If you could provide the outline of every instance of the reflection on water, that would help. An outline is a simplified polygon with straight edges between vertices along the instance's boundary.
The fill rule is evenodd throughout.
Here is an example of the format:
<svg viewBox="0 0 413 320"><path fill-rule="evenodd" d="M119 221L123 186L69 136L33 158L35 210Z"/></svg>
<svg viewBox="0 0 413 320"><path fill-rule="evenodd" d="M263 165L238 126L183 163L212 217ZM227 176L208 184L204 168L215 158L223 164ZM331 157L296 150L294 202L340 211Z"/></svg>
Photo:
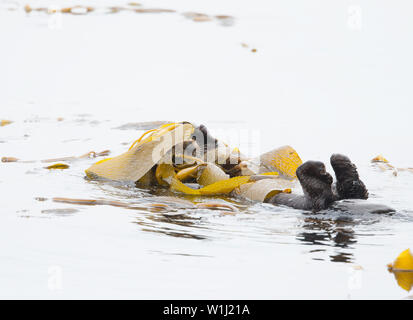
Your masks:
<svg viewBox="0 0 413 320"><path fill-rule="evenodd" d="M291 244L298 243L306 246L311 245L314 249L309 250L308 254L315 260L345 263L351 263L356 260L352 251L357 243L357 230L358 226L373 225L380 222L380 218L373 215L351 217L344 213L332 212L325 214L315 215L290 209L264 204L253 203L249 201L227 197L201 197L175 194L167 189L163 188L142 189L129 185L113 183L92 182L107 196L112 199L121 199L142 205L146 204L163 203L168 205L168 209L161 212L142 208L147 213L135 215L132 222L140 227L141 231L172 237L201 240L234 239L234 238L247 239L258 242ZM240 210L235 216L224 218L223 211L197 207L198 203L213 203L218 202L230 204ZM296 221L297 226L293 228L285 223L289 220ZM375 232L363 233L363 236L375 236ZM332 248L327 250L322 247Z"/></svg>
<svg viewBox="0 0 413 320"><path fill-rule="evenodd" d="M408 292L410 292L413 287L413 272L405 272L401 271L403 272L392 272L397 283L400 287Z"/></svg>
<svg viewBox="0 0 413 320"><path fill-rule="evenodd" d="M326 218L328 219L310 217L312 218L304 218L302 228L306 231L298 232L297 239L308 245L329 246L337 247L345 249L351 248L351 246L357 242L353 228L357 224L352 220L336 218L337 219ZM352 254L347 252L341 252L330 256L331 262L352 262ZM319 250L311 251L312 252L319 252Z"/></svg>
<svg viewBox="0 0 413 320"><path fill-rule="evenodd" d="M170 236L174 237L195 239L198 240L204 240L208 238L196 229L203 229L202 231L206 230L209 228L199 225L201 218L192 217L187 214L181 214L169 215L163 214L165 215L154 215L146 217L146 221L138 218L134 222L142 227L141 230L147 232L153 232Z"/></svg>

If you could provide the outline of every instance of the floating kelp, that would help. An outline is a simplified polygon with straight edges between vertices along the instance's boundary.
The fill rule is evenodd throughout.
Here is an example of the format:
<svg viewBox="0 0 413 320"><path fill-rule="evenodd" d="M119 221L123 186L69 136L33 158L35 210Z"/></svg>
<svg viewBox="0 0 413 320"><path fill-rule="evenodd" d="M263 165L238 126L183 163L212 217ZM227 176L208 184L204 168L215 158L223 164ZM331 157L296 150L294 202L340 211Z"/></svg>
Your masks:
<svg viewBox="0 0 413 320"><path fill-rule="evenodd" d="M79 156L74 156L58 158L40 160L40 162L45 163L58 162L63 161L68 162L72 162L77 160L94 158L106 156L110 154L110 150L103 150L105 151L99 152L91 151L83 155ZM21 160L15 157L2 157L1 160L3 162L14 162L31 163L38 162L35 160Z"/></svg>
<svg viewBox="0 0 413 320"><path fill-rule="evenodd" d="M127 123L125 124L115 128L113 129L124 130L150 130L155 129L163 125L165 125L169 123L172 123L172 121L147 121L149 122L145 122Z"/></svg>
<svg viewBox="0 0 413 320"><path fill-rule="evenodd" d="M137 13L173 13L177 11L170 9L152 8L145 9L143 8L138 8L140 9L135 9L133 10Z"/></svg>
<svg viewBox="0 0 413 320"><path fill-rule="evenodd" d="M181 14L183 15L183 16L195 22L205 22L212 21L212 19L211 17L207 15L202 13L192 12L185 12Z"/></svg>
<svg viewBox="0 0 413 320"><path fill-rule="evenodd" d="M219 23L223 26L230 26L234 25L235 21L235 18L231 16L225 15L218 15L214 17L219 21Z"/></svg>
<svg viewBox="0 0 413 320"><path fill-rule="evenodd" d="M193 144L198 145L194 139L193 133L197 130L205 136L206 128L202 126L196 128L188 122L165 124L156 129L150 129L134 142L128 151L116 157L105 159L96 163L86 170L87 176L92 179L102 178L119 181L136 183L137 186L149 186L156 185L168 187L173 191L191 195L216 195L229 194L237 189L238 194L249 199L265 201L269 196L282 192L291 192L291 181L285 179L293 180L297 167L301 164L301 160L295 150L288 146L268 152L258 159L258 165L246 175L239 175L243 167L237 168L244 158L237 148L231 149L227 145L218 143L215 138L213 146L205 151L204 147L198 148L202 159L185 153L192 150ZM249 183L249 188L244 187L238 190L243 185ZM188 185L183 182L189 182L195 184L192 186ZM234 156L236 164L230 164Z"/></svg>
<svg viewBox="0 0 413 320"><path fill-rule="evenodd" d="M173 210L171 206L176 206L180 208L205 209L216 210L222 210L228 213L234 214L240 212L237 208L231 205L222 203L207 202L194 204L188 201L182 199L169 197L155 197L155 200L159 200L162 202L156 203L133 203L103 199L84 199L68 198L56 197L52 199L54 202L78 205L96 206L97 205L105 205L129 209L153 211L172 212ZM57 213L58 210L72 210L70 209L52 209L50 210L43 210L42 213Z"/></svg>
<svg viewBox="0 0 413 320"><path fill-rule="evenodd" d="M171 179L170 188L175 191L190 195L205 195L210 196L214 195L229 194L235 189L241 185L247 183L251 177L248 176L239 176L241 177L236 177L221 181L211 184L199 189L193 189L188 186L184 184L174 177Z"/></svg>
<svg viewBox="0 0 413 320"><path fill-rule="evenodd" d="M245 43L241 43L241 46L244 48L249 48L249 45ZM256 53L257 51L257 49L256 48L252 48L251 51L252 53Z"/></svg>
<svg viewBox="0 0 413 320"><path fill-rule="evenodd" d="M179 143L189 140L194 128L192 124L186 123L173 123L159 127L159 129L151 131L149 136L146 133L134 143L132 145L127 152L116 157L103 160L96 163L86 170L86 173L89 178L102 178L127 182L136 182L141 178L159 162L169 162L164 157L167 153L173 147Z"/></svg>
<svg viewBox="0 0 413 320"><path fill-rule="evenodd" d="M2 157L1 160L3 162L18 162L19 160L18 158L12 157Z"/></svg>
<svg viewBox="0 0 413 320"><path fill-rule="evenodd" d="M126 11L144 14L152 14L175 13L177 11L173 9L157 8L145 8L139 3L131 2L124 6L118 6L100 7L100 8L84 5L78 5L61 8L55 7L43 7L33 8L28 4L24 6L24 11L28 14L32 13L32 11L41 12L48 14L54 14L58 13L76 15L86 15L92 12L110 14L118 13L122 11ZM215 20L222 26L232 26L235 21L234 17L227 15L220 15L210 16L204 13L192 12L185 12L181 14L194 22L209 22Z"/></svg>
<svg viewBox="0 0 413 320"><path fill-rule="evenodd" d="M135 204L126 202L116 201L104 199L82 199L66 198L57 197L53 198L54 202L74 204L81 205L87 205L91 206L100 205L105 205L125 208L139 210L154 210L158 211L160 210L171 211L172 209L168 205L160 203L155 203Z"/></svg>
<svg viewBox="0 0 413 320"><path fill-rule="evenodd" d="M402 271L404 271L413 272L413 256L409 249L407 249L400 254L393 263L389 264L388 265L388 269L393 272Z"/></svg>
<svg viewBox="0 0 413 320"><path fill-rule="evenodd" d="M207 163L201 163L193 166L182 169L177 172L176 177L179 180L183 182L185 182L189 180L195 180L198 176L199 169L200 169L208 165Z"/></svg>
<svg viewBox="0 0 413 320"><path fill-rule="evenodd" d="M225 173L223 169L213 163L207 163L206 165L202 166L198 172L197 182L201 185L203 186L207 186L217 182L229 179L230 177L229 175Z"/></svg>
<svg viewBox="0 0 413 320"><path fill-rule="evenodd" d="M400 254L393 263L388 265L388 270L393 273L398 284L402 288L407 291L411 290L413 286L413 256L409 249L407 249Z"/></svg>
<svg viewBox="0 0 413 320"><path fill-rule="evenodd" d="M296 171L298 167L303 163L297 152L290 146L284 146L277 149L268 152L260 156L260 173L265 172L278 172L288 178L296 178Z"/></svg>
<svg viewBox="0 0 413 320"><path fill-rule="evenodd" d="M389 163L389 161L381 155L380 155L376 157L371 160L372 163L376 163L378 162L385 163Z"/></svg>
<svg viewBox="0 0 413 320"><path fill-rule="evenodd" d="M8 125L12 123L12 121L8 120L0 120L0 127L2 127Z"/></svg>
<svg viewBox="0 0 413 320"><path fill-rule="evenodd" d="M398 172L405 172L403 171L412 172L413 174L413 168L397 168L390 163L384 156L380 155L371 160L372 164L378 168L383 171L392 171L392 172L394 176L398 176Z"/></svg>
<svg viewBox="0 0 413 320"><path fill-rule="evenodd" d="M72 7L63 8L59 11L62 13L67 13L75 15L84 15L94 11L95 10L93 7L77 5Z"/></svg>
<svg viewBox="0 0 413 320"><path fill-rule="evenodd" d="M295 185L289 180L279 178L275 179L268 177L264 177L266 178L255 182L250 182L241 186L235 190L235 193L243 198L245 198L253 201L257 201L264 202L275 195L283 192L287 193L291 193L291 189Z"/></svg>
<svg viewBox="0 0 413 320"><path fill-rule="evenodd" d="M45 169L53 170L60 169L60 170L67 169L71 166L68 165L63 163L58 163L45 167Z"/></svg>

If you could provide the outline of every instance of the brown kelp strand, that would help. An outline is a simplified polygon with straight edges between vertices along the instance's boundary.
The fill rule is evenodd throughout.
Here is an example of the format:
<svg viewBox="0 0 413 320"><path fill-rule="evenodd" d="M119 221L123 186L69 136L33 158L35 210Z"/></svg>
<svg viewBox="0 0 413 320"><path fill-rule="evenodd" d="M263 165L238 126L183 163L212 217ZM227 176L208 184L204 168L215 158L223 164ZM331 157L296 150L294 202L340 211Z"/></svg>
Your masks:
<svg viewBox="0 0 413 320"><path fill-rule="evenodd" d="M44 163L61 162L71 162L84 159L91 159L99 157L104 157L109 155L110 154L110 150L106 150L99 152L91 151L87 153L80 156L73 156L57 158L40 160L40 162ZM36 160L21 160L15 157L2 157L1 160L3 162L14 162L29 163L33 163L38 161Z"/></svg>
<svg viewBox="0 0 413 320"><path fill-rule="evenodd" d="M130 209L141 210L167 211L171 211L174 209L167 205L168 204L158 203L134 204L126 202L110 200L102 199L80 199L68 198L56 197L52 199L55 202L71 204L95 206L96 205L105 205Z"/></svg>
<svg viewBox="0 0 413 320"><path fill-rule="evenodd" d="M10 124L14 122L13 121L7 120L0 120L0 127L2 127Z"/></svg>
<svg viewBox="0 0 413 320"><path fill-rule="evenodd" d="M133 12L140 14L153 14L176 13L176 10L167 8L145 8L139 3L131 2L124 6L111 6L98 8L96 7L85 5L78 5L61 8L49 7L40 7L34 8L27 4L24 6L24 10L27 14L31 14L33 12L42 12L46 14L54 14L58 13L76 15L85 15L94 12L109 14L113 14L126 11ZM235 18L229 15L220 14L214 16L203 13L195 12L185 12L181 15L194 22L204 22L217 21L222 26L232 26L235 22Z"/></svg>

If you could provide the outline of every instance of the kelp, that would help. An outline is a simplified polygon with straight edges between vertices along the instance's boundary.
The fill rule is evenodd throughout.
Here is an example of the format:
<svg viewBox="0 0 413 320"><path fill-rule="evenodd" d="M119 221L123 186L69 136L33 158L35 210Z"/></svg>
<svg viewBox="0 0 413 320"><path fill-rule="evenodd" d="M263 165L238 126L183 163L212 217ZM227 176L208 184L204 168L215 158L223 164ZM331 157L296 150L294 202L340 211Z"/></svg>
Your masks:
<svg viewBox="0 0 413 320"><path fill-rule="evenodd" d="M290 146L284 146L277 149L268 152L260 156L260 173L267 172L278 172L284 176L288 178L292 179L296 178L296 171L298 167L303 163L297 152Z"/></svg>
<svg viewBox="0 0 413 320"><path fill-rule="evenodd" d="M173 13L177 11L171 9L153 8L138 8L140 9L135 9L133 10L137 13Z"/></svg>
<svg viewBox="0 0 413 320"><path fill-rule="evenodd" d="M191 155L186 153L192 144L197 144L192 138L196 128L188 122L165 124L156 129L150 129L132 144L128 151L116 157L105 159L96 163L86 170L87 176L92 179L101 178L126 182L134 182L141 186L157 185L168 187L173 191L191 195L214 195L229 194L235 190L240 195L249 199L265 201L269 197L281 192L290 192L296 169L302 162L295 150L288 146L268 152L257 160L248 162L255 165L254 170L244 168L247 161L237 148L233 149L224 144L217 143L214 148L210 148L199 155L203 158ZM193 188L183 182L196 182L198 183ZM248 175L234 175L234 172L244 172ZM248 186L240 187L248 183Z"/></svg>
<svg viewBox="0 0 413 320"><path fill-rule="evenodd" d="M392 272L399 271L406 271L413 272L413 256L409 249L407 249L400 254L393 263L388 265L389 270L394 271Z"/></svg>
<svg viewBox="0 0 413 320"><path fill-rule="evenodd" d="M407 291L411 290L413 286L413 256L409 249L407 249L400 254L393 263L389 264L388 267L389 272L393 273L398 284L402 288Z"/></svg>
<svg viewBox="0 0 413 320"><path fill-rule="evenodd" d="M168 205L160 203L155 203L135 204L126 202L110 200L106 199L82 199L68 198L56 197L52 199L55 202L72 204L81 205L87 205L91 206L100 205L105 205L125 208L139 210L154 210L158 211L160 210L169 211L173 210Z"/></svg>
<svg viewBox="0 0 413 320"><path fill-rule="evenodd" d="M272 197L277 194L282 193L291 193L291 190L294 186L294 182L285 179L277 178L273 178L270 176L264 176L263 175L264 179L249 183L241 185L234 191L238 196L254 201L264 202Z"/></svg>
<svg viewBox="0 0 413 320"><path fill-rule="evenodd" d="M146 8L142 6L142 4L135 2L130 2L123 6L112 6L96 7L84 5L76 5L62 8L46 7L40 7L34 8L27 3L23 8L26 13L30 14L33 12L41 12L52 15L58 13L76 15L87 15L92 12L108 14L113 14L125 11L134 12L140 14L153 14L176 13L177 11L173 9L159 8ZM222 26L231 26L235 23L235 18L231 16L222 14L220 15L211 16L207 14L195 12L183 12L182 15L194 22L207 22L215 20ZM9 10L14 10L16 9L9 8Z"/></svg>
<svg viewBox="0 0 413 320"><path fill-rule="evenodd" d="M10 124L14 122L13 121L7 120L0 120L0 127L2 127Z"/></svg>
<svg viewBox="0 0 413 320"><path fill-rule="evenodd" d="M201 185L203 186L207 186L217 182L229 179L229 175L228 175L218 166L213 163L206 163L206 165L202 166L198 172L197 182Z"/></svg>
<svg viewBox="0 0 413 320"><path fill-rule="evenodd" d="M12 157L2 157L1 160L1 162L18 162L19 160L18 158Z"/></svg>
<svg viewBox="0 0 413 320"><path fill-rule="evenodd" d="M127 123L122 125L115 128L113 129L124 130L150 130L155 129L163 125L166 125L173 122L171 121L146 121L148 122L143 122Z"/></svg>
<svg viewBox="0 0 413 320"><path fill-rule="evenodd" d="M190 195L213 195L228 194L234 190L237 187L244 183L248 182L250 177L236 177L219 181L208 185L202 188L194 189L186 185L179 180L176 176L174 167L170 164L159 164L156 170L156 176L160 185L168 185L170 189L174 191L179 192Z"/></svg>
<svg viewBox="0 0 413 320"><path fill-rule="evenodd" d="M202 13L192 12L185 12L181 14L183 15L183 16L195 22L205 22L212 21L212 19L211 17L207 15Z"/></svg>
<svg viewBox="0 0 413 320"><path fill-rule="evenodd" d="M392 171L392 172L394 176L398 176L398 172L405 172L405 171L413 173L413 168L398 168L392 165L384 156L380 155L371 160L372 164L380 169L380 170L385 171Z"/></svg>
<svg viewBox="0 0 413 320"><path fill-rule="evenodd" d="M176 177L179 181L185 182L189 180L193 180L197 178L198 176L199 169L204 167L207 166L207 163L200 163L193 166L185 168L182 169L177 172Z"/></svg>
<svg viewBox="0 0 413 320"><path fill-rule="evenodd" d="M68 165L63 163L58 163L45 167L45 169L53 170L60 169L60 170L67 169L71 166Z"/></svg>
<svg viewBox="0 0 413 320"><path fill-rule="evenodd" d="M172 177L170 187L174 191L176 191L190 195L205 195L210 196L215 195L228 194L232 192L236 188L243 184L247 183L251 177L247 176L239 176L241 177L236 177L221 181L211 184L199 189L193 189L187 186L174 177Z"/></svg>
<svg viewBox="0 0 413 320"><path fill-rule="evenodd" d="M84 159L88 159L106 156L110 154L110 150L106 150L99 152L91 151L87 153L80 156L74 156L57 158L40 160L41 163L46 163L59 162L63 161L64 162L71 162ZM15 157L2 157L1 160L3 162L14 162L29 163L33 163L39 161L37 160L21 160Z"/></svg>
<svg viewBox="0 0 413 320"><path fill-rule="evenodd" d="M163 157L177 144L188 140L194 129L193 125L188 123L171 123L146 133L134 142L128 151L116 157L105 159L96 163L86 170L86 175L91 179L102 178L127 182L136 182L157 164L162 159L163 163L168 160Z"/></svg>
<svg viewBox="0 0 413 320"><path fill-rule="evenodd" d="M150 203L133 203L103 199L82 199L72 198L56 197L51 200L54 202L76 205L94 206L99 205L105 205L124 208L128 209L160 212L170 212L174 210L172 206L176 206L185 208L198 209L220 210L230 214L235 214L239 212L237 208L228 204L211 202L193 203L183 199L168 197L155 197L155 200L158 200L162 202ZM165 201L167 203L161 203Z"/></svg>

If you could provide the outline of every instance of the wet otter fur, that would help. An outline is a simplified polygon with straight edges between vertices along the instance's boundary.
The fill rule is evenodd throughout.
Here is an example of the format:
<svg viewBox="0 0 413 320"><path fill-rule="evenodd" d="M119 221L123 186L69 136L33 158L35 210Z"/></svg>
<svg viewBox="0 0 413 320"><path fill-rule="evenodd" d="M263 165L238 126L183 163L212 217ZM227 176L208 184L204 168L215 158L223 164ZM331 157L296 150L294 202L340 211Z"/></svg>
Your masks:
<svg viewBox="0 0 413 320"><path fill-rule="evenodd" d="M368 199L369 194L367 189L365 185L359 178L356 166L352 163L348 157L340 154L333 154L330 159L331 164L335 173L337 181L334 186L336 195L340 199Z"/></svg>
<svg viewBox="0 0 413 320"><path fill-rule="evenodd" d="M384 213L394 213L395 210L387 206L376 204L371 204L365 201L368 197L368 191L366 187L359 177L356 166L352 163L348 157L340 154L333 154L330 159L331 164L335 172L336 178L336 182L333 186L333 177L327 172L324 163L317 161L308 161L303 164L297 169L296 173L303 190L304 195L298 195L282 193L268 199L267 202L274 204L288 206L297 209L306 210L316 212L327 209L331 209L340 211L357 212ZM349 200L343 201L339 201L345 199L359 199L353 201Z"/></svg>

